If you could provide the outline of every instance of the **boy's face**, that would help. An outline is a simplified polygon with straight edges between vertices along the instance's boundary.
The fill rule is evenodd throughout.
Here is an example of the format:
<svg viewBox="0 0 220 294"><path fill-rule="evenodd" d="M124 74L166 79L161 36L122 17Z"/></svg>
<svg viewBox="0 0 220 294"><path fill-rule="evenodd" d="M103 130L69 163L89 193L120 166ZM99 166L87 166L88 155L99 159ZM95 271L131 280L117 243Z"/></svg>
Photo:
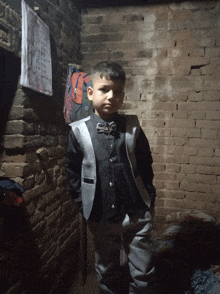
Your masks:
<svg viewBox="0 0 220 294"><path fill-rule="evenodd" d="M122 81L118 80L114 81L109 79L104 78L106 77L100 78L101 77L97 74L96 74L93 81L93 87L88 87L88 99L92 101L93 101L93 106L95 110L95 113L103 119L107 119L109 118L115 113L119 110L123 103L124 95L124 84Z"/></svg>

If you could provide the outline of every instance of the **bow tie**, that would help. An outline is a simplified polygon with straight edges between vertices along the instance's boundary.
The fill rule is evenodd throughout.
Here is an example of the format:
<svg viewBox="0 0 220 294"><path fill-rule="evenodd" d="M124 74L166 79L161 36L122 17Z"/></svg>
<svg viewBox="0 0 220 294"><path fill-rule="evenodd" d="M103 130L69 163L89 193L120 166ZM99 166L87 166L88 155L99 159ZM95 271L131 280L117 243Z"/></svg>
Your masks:
<svg viewBox="0 0 220 294"><path fill-rule="evenodd" d="M98 132L99 133L103 133L109 135L112 133L112 134L116 133L116 124L113 122L109 123L106 123L106 125L102 123L98 123L96 127L96 128Z"/></svg>

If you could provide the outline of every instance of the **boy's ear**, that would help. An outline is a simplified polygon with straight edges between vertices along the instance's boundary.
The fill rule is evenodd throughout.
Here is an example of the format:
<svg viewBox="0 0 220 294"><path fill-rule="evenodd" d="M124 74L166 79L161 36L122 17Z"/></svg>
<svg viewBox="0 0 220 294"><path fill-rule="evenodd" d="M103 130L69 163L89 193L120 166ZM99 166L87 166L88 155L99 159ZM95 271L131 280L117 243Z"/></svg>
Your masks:
<svg viewBox="0 0 220 294"><path fill-rule="evenodd" d="M87 90L87 95L89 100L92 101L93 99L93 88L92 87L88 87Z"/></svg>

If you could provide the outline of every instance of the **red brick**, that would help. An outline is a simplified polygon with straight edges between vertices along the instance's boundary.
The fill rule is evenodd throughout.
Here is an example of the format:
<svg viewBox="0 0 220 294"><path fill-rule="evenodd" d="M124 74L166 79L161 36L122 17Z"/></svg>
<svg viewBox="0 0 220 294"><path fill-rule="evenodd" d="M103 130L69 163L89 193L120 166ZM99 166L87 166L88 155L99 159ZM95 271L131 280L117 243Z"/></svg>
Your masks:
<svg viewBox="0 0 220 294"><path fill-rule="evenodd" d="M176 103L174 102L157 102L153 105L152 110L161 110L165 111L169 110L173 111L171 110L176 110Z"/></svg>
<svg viewBox="0 0 220 294"><path fill-rule="evenodd" d="M216 110L212 110L214 111L207 111L206 114L206 118L212 120L219 120L220 118L220 112Z"/></svg>
<svg viewBox="0 0 220 294"><path fill-rule="evenodd" d="M135 21L143 22L144 20L144 16L143 14L139 14L133 13L131 14L123 15L123 21L128 22L126 23L133 22L137 22Z"/></svg>
<svg viewBox="0 0 220 294"><path fill-rule="evenodd" d="M177 173L176 177L176 181L177 180L180 182L184 180L185 178L185 174L184 174L180 172L181 173Z"/></svg>
<svg viewBox="0 0 220 294"><path fill-rule="evenodd" d="M155 210L155 215L158 216L163 217L167 216L167 215L172 213L178 210L179 212L179 209L177 208L173 208L157 207L156 205Z"/></svg>
<svg viewBox="0 0 220 294"><path fill-rule="evenodd" d="M202 137L205 138L209 139L210 138L214 139L215 137L217 139L218 138L217 134L217 130L211 130L213 129L209 130L211 129L207 130L202 130Z"/></svg>
<svg viewBox="0 0 220 294"><path fill-rule="evenodd" d="M169 48L167 51L167 57L189 57L187 56L194 57L204 57L205 53L205 52L204 48Z"/></svg>
<svg viewBox="0 0 220 294"><path fill-rule="evenodd" d="M165 150L165 147L164 146L160 146L156 145L157 146L153 146L152 151L153 153L158 154L163 154Z"/></svg>
<svg viewBox="0 0 220 294"><path fill-rule="evenodd" d="M213 79L207 79L204 81L204 85L203 89L206 90L220 90L220 80L216 77L215 79L211 78Z"/></svg>
<svg viewBox="0 0 220 294"><path fill-rule="evenodd" d="M192 76L198 76L202 75L202 73L201 69L191 69L191 72L190 72Z"/></svg>
<svg viewBox="0 0 220 294"><path fill-rule="evenodd" d="M156 111L156 118L158 119L162 119L167 120L172 118L173 116L173 112L168 110L164 111L163 110L160 110Z"/></svg>
<svg viewBox="0 0 220 294"><path fill-rule="evenodd" d="M197 192L198 190L198 192L209 193L211 192L211 188L209 184L194 183L186 181L187 180L183 180L180 184L180 188L185 191L193 192Z"/></svg>
<svg viewBox="0 0 220 294"><path fill-rule="evenodd" d="M60 206L61 208L60 203L60 201L57 201L49 205L46 203L46 200L44 205L41 206L45 208L45 216L49 215L55 211L57 211Z"/></svg>
<svg viewBox="0 0 220 294"><path fill-rule="evenodd" d="M195 201L206 202L215 203L216 199L216 195L212 194L205 193L193 192L186 192L186 200L189 201Z"/></svg>
<svg viewBox="0 0 220 294"><path fill-rule="evenodd" d="M180 171L180 167L182 167L178 164L166 164L166 171L169 172L174 172L179 173Z"/></svg>
<svg viewBox="0 0 220 294"><path fill-rule="evenodd" d="M179 94L172 94L172 100L175 101L186 101L188 99L188 95L186 93L183 93Z"/></svg>
<svg viewBox="0 0 220 294"><path fill-rule="evenodd" d="M0 160L3 162L26 162L26 154L22 155L21 154L15 155L8 155L4 153L0 155Z"/></svg>
<svg viewBox="0 0 220 294"><path fill-rule="evenodd" d="M193 174L189 174L191 175L186 175L185 180L189 181L187 182L197 183L208 184L212 185L216 183L216 176L214 175L209 175Z"/></svg>
<svg viewBox="0 0 220 294"><path fill-rule="evenodd" d="M158 137L157 139L156 137L155 144L161 145L165 145L167 146L171 145L175 145L175 138L169 137Z"/></svg>
<svg viewBox="0 0 220 294"><path fill-rule="evenodd" d="M219 144L218 140L208 140L201 138L202 139L196 138L189 138L187 144L189 146L197 147L196 146L199 148L216 148L220 145Z"/></svg>
<svg viewBox="0 0 220 294"><path fill-rule="evenodd" d="M216 154L214 155L220 157L220 148L216 149L214 154Z"/></svg>
<svg viewBox="0 0 220 294"><path fill-rule="evenodd" d="M100 58L104 60L106 60L108 57L108 53L106 52L99 53L93 52L94 53L88 52L90 53L84 53L83 58L84 62L86 62L92 59L95 60L97 60L97 63L100 59Z"/></svg>
<svg viewBox="0 0 220 294"><path fill-rule="evenodd" d="M167 180L169 181L165 181L164 185L164 189L171 190L178 190L179 188L180 183L177 181L171 181Z"/></svg>
<svg viewBox="0 0 220 294"><path fill-rule="evenodd" d="M217 73L219 73L220 59L220 57L215 57L217 58L210 58L210 64L203 67L202 68L202 74L205 75L211 75Z"/></svg>
<svg viewBox="0 0 220 294"><path fill-rule="evenodd" d="M170 154L168 155L173 155L182 156L183 152L183 147L179 146L168 146L170 147L166 148L165 153Z"/></svg>
<svg viewBox="0 0 220 294"><path fill-rule="evenodd" d="M219 195L220 184L219 186L219 184L217 185L212 185L211 188L211 192L214 194Z"/></svg>
<svg viewBox="0 0 220 294"><path fill-rule="evenodd" d="M44 217L44 212L35 210L35 214L30 218L30 223L33 225L35 225L41 221Z"/></svg>
<svg viewBox="0 0 220 294"><path fill-rule="evenodd" d="M219 91L215 91L212 90L208 91L203 91L204 99L204 100L209 101L219 101Z"/></svg>
<svg viewBox="0 0 220 294"><path fill-rule="evenodd" d="M202 92L199 93L195 92L190 92L188 96L188 100L191 102L196 102L205 100L204 99L204 97Z"/></svg>
<svg viewBox="0 0 220 294"><path fill-rule="evenodd" d="M171 136L178 137L190 137L194 138L198 137L197 138L201 137L201 133L200 129L196 128L190 128L186 129L171 129Z"/></svg>
<svg viewBox="0 0 220 294"><path fill-rule="evenodd" d="M155 175L155 179L166 180L175 180L176 176L176 175L175 173L161 172L163 173L159 172L155 172L154 175Z"/></svg>
<svg viewBox="0 0 220 294"><path fill-rule="evenodd" d="M219 218L220 205L219 204L205 203L205 208L207 213L208 213L216 219L220 219Z"/></svg>
<svg viewBox="0 0 220 294"><path fill-rule="evenodd" d="M220 121L214 120L197 120L196 123L196 127L199 128L211 129L215 129L220 128Z"/></svg>
<svg viewBox="0 0 220 294"><path fill-rule="evenodd" d="M181 172L185 174L191 174L195 173L195 165L189 164L182 164L181 167Z"/></svg>
<svg viewBox="0 0 220 294"><path fill-rule="evenodd" d="M2 169L4 170L6 178L7 177L23 177L26 173L26 171L29 167L30 166L26 163L16 163L12 162L8 163L4 162L2 165Z"/></svg>
<svg viewBox="0 0 220 294"><path fill-rule="evenodd" d="M184 209L195 209L200 210L205 209L205 204L201 202L195 201L187 201L177 200L165 199L165 207L169 207L170 208L172 207Z"/></svg>
<svg viewBox="0 0 220 294"><path fill-rule="evenodd" d="M164 205L164 200L160 198L156 198L155 202L155 206L159 207L163 207Z"/></svg>
<svg viewBox="0 0 220 294"><path fill-rule="evenodd" d="M198 152L198 156L201 157L205 156L206 157L210 157L208 156L213 157L214 153L213 149L209 148L200 148Z"/></svg>
<svg viewBox="0 0 220 294"><path fill-rule="evenodd" d="M184 155L180 156L176 155L161 155L155 154L154 157L155 161L158 162L172 163L176 164L180 163L178 164L188 163L189 161L189 160L188 156Z"/></svg>
<svg viewBox="0 0 220 294"><path fill-rule="evenodd" d="M164 121L162 120L144 120L142 121L142 125L143 129L145 127L154 127L159 128L164 127Z"/></svg>
<svg viewBox="0 0 220 294"><path fill-rule="evenodd" d="M27 190L34 188L35 184L35 179L34 175L32 175L28 177L24 180L23 185L24 189Z"/></svg>
<svg viewBox="0 0 220 294"><path fill-rule="evenodd" d="M56 211L52 212L47 218L45 218L46 222L46 226L48 227L49 230L52 226L53 224L54 226L56 222L60 213L61 213L61 207L59 207Z"/></svg>
<svg viewBox="0 0 220 294"><path fill-rule="evenodd" d="M215 45L215 39L213 38L206 38L202 39L198 38L196 39L192 37L192 39L184 40L185 39L177 40L177 47L199 47L197 46L204 47L214 47Z"/></svg>
<svg viewBox="0 0 220 294"><path fill-rule="evenodd" d="M206 117L206 113L203 111L194 111L196 110L190 111L189 109L189 112L187 112L189 118L194 119L198 119L202 120L200 119L205 119Z"/></svg>
<svg viewBox="0 0 220 294"><path fill-rule="evenodd" d="M27 191L26 193L26 197L30 200L36 199L41 196L45 195L51 191L51 185L48 184L44 182L44 183L40 184L42 185L36 186L32 189Z"/></svg>
<svg viewBox="0 0 220 294"><path fill-rule="evenodd" d="M151 94L152 96L152 99L150 100L160 102L165 102L172 101L172 97L170 97L170 95L163 93L157 93L153 95L154 94Z"/></svg>
<svg viewBox="0 0 220 294"><path fill-rule="evenodd" d="M185 92L192 90L199 91L203 88L203 78L194 76L189 76L191 77L186 76L182 76L181 78L177 76L173 76L175 77L170 77L170 84L173 89L174 90L172 91Z"/></svg>
<svg viewBox="0 0 220 294"><path fill-rule="evenodd" d="M157 189L163 189L164 187L164 181L162 181L158 179L154 179L154 185L156 188Z"/></svg>
<svg viewBox="0 0 220 294"><path fill-rule="evenodd" d="M153 166L153 171L156 172L161 172L165 171L166 166L164 165L166 164L157 163L153 163L152 168Z"/></svg>
<svg viewBox="0 0 220 294"><path fill-rule="evenodd" d="M214 166L219 166L220 164L220 159L217 157L213 158L215 157L201 157L194 156L190 157L189 161L191 162L189 163L200 165ZM204 140L207 141L209 140Z"/></svg>
<svg viewBox="0 0 220 294"><path fill-rule="evenodd" d="M180 111L176 110L178 111L173 112L172 117L175 119L187 119L188 117L188 113L186 112Z"/></svg>
<svg viewBox="0 0 220 294"><path fill-rule="evenodd" d="M184 199L185 197L185 192L183 191L177 190L173 191L171 190L167 190L169 191L164 191L164 194L165 198L172 199Z"/></svg>
<svg viewBox="0 0 220 294"><path fill-rule="evenodd" d="M214 48L205 48L205 53L206 57L220 57L220 48L218 47Z"/></svg>
<svg viewBox="0 0 220 294"><path fill-rule="evenodd" d="M189 156L192 155L197 155L198 153L198 149L193 147L184 146L183 151L183 153L189 155Z"/></svg>
<svg viewBox="0 0 220 294"><path fill-rule="evenodd" d="M213 101L201 101L199 104L199 111L211 111L216 110L214 111L220 110L220 107L219 102ZM196 102L188 102L184 103L180 102L178 104L178 109L182 111L187 111L189 112L194 110L198 111L198 103Z"/></svg>
<svg viewBox="0 0 220 294"><path fill-rule="evenodd" d="M172 20L175 22L187 22L187 24L189 20L190 21L192 17L192 12L189 10L176 10L178 11L173 11L172 14Z"/></svg>
<svg viewBox="0 0 220 294"><path fill-rule="evenodd" d="M193 120L183 119L170 119L170 120L166 122L166 127L171 128L194 128L195 126L195 122Z"/></svg>
<svg viewBox="0 0 220 294"><path fill-rule="evenodd" d="M157 189L157 198L164 198L164 190L160 189Z"/></svg>
<svg viewBox="0 0 220 294"><path fill-rule="evenodd" d="M9 135L18 134L34 134L35 131L34 126L33 124L29 124L25 122L22 120L15 120L11 121L8 121L6 125L6 127L5 134Z"/></svg>
<svg viewBox="0 0 220 294"><path fill-rule="evenodd" d="M45 229L45 221L40 221L33 229L34 233L38 235L41 234L43 234Z"/></svg>

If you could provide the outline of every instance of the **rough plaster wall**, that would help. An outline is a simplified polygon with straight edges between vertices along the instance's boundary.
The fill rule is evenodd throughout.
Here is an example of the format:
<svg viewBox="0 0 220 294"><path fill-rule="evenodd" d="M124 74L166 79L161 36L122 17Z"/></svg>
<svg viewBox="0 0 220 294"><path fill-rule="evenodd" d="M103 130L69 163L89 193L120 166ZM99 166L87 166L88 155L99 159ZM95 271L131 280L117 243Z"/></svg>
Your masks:
<svg viewBox="0 0 220 294"><path fill-rule="evenodd" d="M219 62L220 50L219 34L220 30L220 1L184 1L177 3L170 2L163 5L153 5L95 8L87 8L82 15L83 22L82 41L83 67L87 71L99 61L109 59L120 63L124 68L127 74L126 95L123 111L128 114L137 114L150 143L154 161L155 185L157 189L156 214L163 215L174 210L198 209L217 216L220 206L220 147L219 143L220 93Z"/></svg>

